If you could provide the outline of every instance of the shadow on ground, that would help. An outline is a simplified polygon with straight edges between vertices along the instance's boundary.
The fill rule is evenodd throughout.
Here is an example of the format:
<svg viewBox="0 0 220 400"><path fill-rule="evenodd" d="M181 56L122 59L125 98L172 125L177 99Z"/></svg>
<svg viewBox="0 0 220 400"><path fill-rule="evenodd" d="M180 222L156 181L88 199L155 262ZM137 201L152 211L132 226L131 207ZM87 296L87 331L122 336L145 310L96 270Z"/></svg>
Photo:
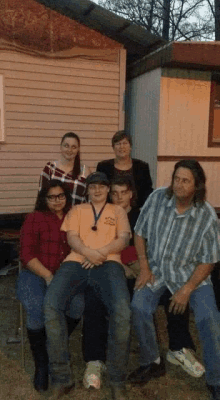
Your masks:
<svg viewBox="0 0 220 400"><path fill-rule="evenodd" d="M25 368L23 369L21 365L21 343L8 343L8 339L19 338L19 304L15 297L15 289L16 275L0 276L0 333L1 337L0 346L0 400L47 400L52 395L50 390L43 395L38 394L33 388L32 383L32 379L34 372L34 366L30 351L29 345L25 330ZM129 396L129 400L208 400L210 397L206 389L205 381L204 377L197 379L190 376L179 367L166 363L167 372L165 376L151 381L147 384L143 386L135 386L127 385ZM73 333L70 338L70 348L72 360L72 367L76 380L76 388L62 399L67 400L111 400L109 389L104 383L101 390L87 390L83 388L82 381L85 364L82 357L81 348L81 325ZM166 317L161 306L157 313L158 332L161 348L161 352L165 356L168 346L168 341L166 329ZM132 339L129 366L129 372L138 366L138 344L134 336ZM201 351L196 330L194 324L193 316L191 316L190 327L192 335L197 347L197 354L199 359L201 359Z"/></svg>

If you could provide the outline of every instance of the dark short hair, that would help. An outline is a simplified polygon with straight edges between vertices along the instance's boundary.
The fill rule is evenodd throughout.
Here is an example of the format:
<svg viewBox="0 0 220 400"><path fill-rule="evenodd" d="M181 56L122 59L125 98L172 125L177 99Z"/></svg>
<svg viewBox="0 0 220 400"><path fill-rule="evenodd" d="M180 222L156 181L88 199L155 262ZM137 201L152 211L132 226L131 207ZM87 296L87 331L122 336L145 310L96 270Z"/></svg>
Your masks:
<svg viewBox="0 0 220 400"><path fill-rule="evenodd" d="M118 176L120 177L113 178L110 183L110 188L112 191L112 186L115 185L122 186L126 186L128 191L129 189L132 193L132 197L130 203L131 207L136 207L137 199L137 194L135 190L134 192L134 187L133 187L131 179L128 178L130 177L123 177Z"/></svg>
<svg viewBox="0 0 220 400"><path fill-rule="evenodd" d="M75 157L74 166L72 172L72 178L73 180L77 179L80 174L81 170L80 149ZM72 132L66 132L68 133L64 134L61 140L61 145L63 144L64 140L68 138L74 139L78 140L77 141L80 148L80 139L78 135L76 133Z"/></svg>
<svg viewBox="0 0 220 400"><path fill-rule="evenodd" d="M48 181L47 185L44 186L38 193L35 206L35 211L40 211L44 212L49 211L49 209L46 200L47 195L50 189L56 187L60 187L64 191L66 198L66 204L63 210L65 214L67 212L68 212L72 205L72 198L69 190L65 185L63 182L53 179L55 180Z"/></svg>
<svg viewBox="0 0 220 400"><path fill-rule="evenodd" d="M126 186L128 190L131 190L132 192L133 189L131 180L127 177L115 177L117 178L113 178L110 183L111 189L113 185L124 186Z"/></svg>
<svg viewBox="0 0 220 400"><path fill-rule="evenodd" d="M171 198L173 194L173 189L174 179L176 172L179 168L185 168L190 170L193 175L195 182L195 192L193 200L194 204L202 205L204 202L206 198L206 177L203 169L199 163L199 162L194 159L183 159L176 163L174 167L174 171L173 171L171 184L168 188L167 191L167 195L170 199Z"/></svg>
<svg viewBox="0 0 220 400"><path fill-rule="evenodd" d="M112 146L113 148L115 144L124 139L127 139L130 144L131 147L132 145L132 139L130 135L131 134L129 134L124 130L120 130L122 131L118 131L113 135L112 140Z"/></svg>

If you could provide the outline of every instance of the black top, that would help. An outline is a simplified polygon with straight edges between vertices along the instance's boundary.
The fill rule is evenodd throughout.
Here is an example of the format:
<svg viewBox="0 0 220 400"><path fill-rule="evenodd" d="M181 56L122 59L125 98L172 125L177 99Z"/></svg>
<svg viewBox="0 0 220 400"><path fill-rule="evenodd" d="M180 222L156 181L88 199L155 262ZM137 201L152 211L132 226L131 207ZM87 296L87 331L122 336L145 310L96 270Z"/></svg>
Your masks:
<svg viewBox="0 0 220 400"><path fill-rule="evenodd" d="M142 207L147 198L153 190L152 186L152 182L148 163L141 160L136 159L132 159L133 167L132 166L133 175L135 186L137 197L137 206L138 208ZM110 181L115 177L114 159L109 159L111 160L107 160L99 162L97 166L97 171L104 172Z"/></svg>
<svg viewBox="0 0 220 400"><path fill-rule="evenodd" d="M131 209L127 214L130 225L131 230L132 234L132 238L130 239L129 246L134 246L134 228L140 213L139 209L135 208L131 208Z"/></svg>

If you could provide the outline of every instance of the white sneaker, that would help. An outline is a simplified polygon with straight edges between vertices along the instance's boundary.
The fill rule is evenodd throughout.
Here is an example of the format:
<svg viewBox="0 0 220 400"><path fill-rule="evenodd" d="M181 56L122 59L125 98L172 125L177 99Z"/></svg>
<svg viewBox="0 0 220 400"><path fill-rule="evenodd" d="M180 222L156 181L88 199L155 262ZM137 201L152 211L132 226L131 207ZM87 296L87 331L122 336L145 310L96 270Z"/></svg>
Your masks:
<svg viewBox="0 0 220 400"><path fill-rule="evenodd" d="M88 362L86 368L83 379L83 384L85 388L93 387L96 389L100 389L101 385L101 377L102 373L106 370L106 367L104 363L100 361L96 360L98 361L92 361Z"/></svg>
<svg viewBox="0 0 220 400"><path fill-rule="evenodd" d="M168 361L173 364L181 366L188 374L194 377L199 378L204 374L205 370L203 366L195 357L193 350L184 348L183 348L179 351L174 351L168 350L166 357L167 361Z"/></svg>

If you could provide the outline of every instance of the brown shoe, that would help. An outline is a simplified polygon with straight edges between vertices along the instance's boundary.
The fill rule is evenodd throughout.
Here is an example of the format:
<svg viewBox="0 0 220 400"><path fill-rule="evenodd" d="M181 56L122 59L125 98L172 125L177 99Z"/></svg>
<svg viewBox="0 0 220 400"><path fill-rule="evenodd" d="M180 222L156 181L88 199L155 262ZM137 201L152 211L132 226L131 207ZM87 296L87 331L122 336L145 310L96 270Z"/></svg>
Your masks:
<svg viewBox="0 0 220 400"><path fill-rule="evenodd" d="M127 392L125 386L126 385L111 385L111 389L112 397L113 400L128 400Z"/></svg>

